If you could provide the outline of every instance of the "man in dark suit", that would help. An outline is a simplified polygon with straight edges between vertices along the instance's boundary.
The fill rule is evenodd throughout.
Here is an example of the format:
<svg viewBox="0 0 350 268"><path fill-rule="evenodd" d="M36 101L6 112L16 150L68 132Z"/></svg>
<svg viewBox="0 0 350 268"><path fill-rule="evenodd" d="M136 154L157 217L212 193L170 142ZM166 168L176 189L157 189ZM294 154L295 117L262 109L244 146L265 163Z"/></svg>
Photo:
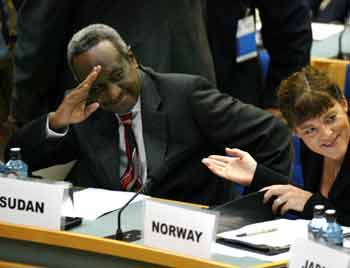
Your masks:
<svg viewBox="0 0 350 268"><path fill-rule="evenodd" d="M171 72L197 74L205 77L215 83L214 69L203 18L201 0L180 0L176 1L168 0L150 0L146 1L130 0L107 0L99 1L93 0L73 1L38 0L36 1L23 1L18 17L18 37L15 55L15 90L12 97L12 115L20 125L31 120L56 108L63 98L65 89L74 87L74 80L68 68L66 61L66 47L73 34L80 29L90 24L103 23L115 28L126 39L141 62L159 72Z"/></svg>
<svg viewBox="0 0 350 268"><path fill-rule="evenodd" d="M327 23L348 23L347 20L349 19L350 11L350 1L348 0L309 0L310 5L312 12L312 20L316 22Z"/></svg>
<svg viewBox="0 0 350 268"><path fill-rule="evenodd" d="M126 39L141 62L159 72L170 72L196 74L203 76L213 82L217 81L219 89L245 102L265 108L274 107L276 103L275 92L280 81L307 64L312 40L308 9L303 0L230 0L216 1L194 0L150 0L146 1L130 0L98 0L72 1L37 0L35 1L24 1L19 12L18 23L18 36L16 54L15 88L12 98L12 115L19 125L57 108L64 94L63 90L74 86L74 81L65 63L66 45L74 32L90 24L103 23L112 26ZM243 17L247 8L256 6L261 14L263 25L263 34L264 44L271 56L271 66L265 86L262 85L262 74L257 57L241 64L236 64L236 55L235 36L238 20ZM203 13L207 13L211 50L209 46ZM202 9L207 5L206 12Z"/></svg>
<svg viewBox="0 0 350 268"><path fill-rule="evenodd" d="M268 113L221 93L202 77L182 74L161 74L139 65L133 53L116 31L105 25L98 24L86 27L74 35L68 46L68 63L74 75L80 84L66 96L56 111L32 121L17 132L9 146L21 146L23 153L23 158L33 170L78 159L84 163L84 173L73 179L76 185L105 188L117 190L125 189L120 178L124 178L128 165L126 159L128 155L126 127L123 122L126 113L132 112L132 128L137 146L137 173L143 184L151 177L155 179L150 191L150 195L179 200L213 205L233 199L233 185L213 175L201 162L202 158L214 153L223 153L226 146L237 147L250 152L259 164L249 190L257 190L266 185L274 183L274 178L264 177L266 168L288 176L290 166L289 141L289 133L283 124Z"/></svg>

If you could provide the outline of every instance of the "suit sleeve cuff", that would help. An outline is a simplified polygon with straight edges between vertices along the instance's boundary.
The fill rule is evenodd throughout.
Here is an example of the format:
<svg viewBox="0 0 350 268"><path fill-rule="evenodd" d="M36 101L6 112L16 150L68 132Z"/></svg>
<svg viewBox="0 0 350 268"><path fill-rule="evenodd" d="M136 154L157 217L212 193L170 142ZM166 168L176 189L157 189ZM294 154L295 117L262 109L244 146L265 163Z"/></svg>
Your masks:
<svg viewBox="0 0 350 268"><path fill-rule="evenodd" d="M250 191L257 191L264 187L275 184L287 184L289 179L288 176L279 173L269 168L268 168L261 164L257 164L257 167L253 178L251 183L249 187Z"/></svg>
<svg viewBox="0 0 350 268"><path fill-rule="evenodd" d="M304 217L307 218L311 219L313 215L313 210L314 206L320 204L325 205L326 210L327 209L330 208L334 208L333 204L326 198L319 193L316 193L312 195L306 203L304 207L303 214Z"/></svg>
<svg viewBox="0 0 350 268"><path fill-rule="evenodd" d="M50 130L49 123L49 114L46 119L46 137L51 139L54 138L60 138L64 137L68 133L69 127L63 128L61 132L61 130L57 131L57 130L55 131L51 129Z"/></svg>

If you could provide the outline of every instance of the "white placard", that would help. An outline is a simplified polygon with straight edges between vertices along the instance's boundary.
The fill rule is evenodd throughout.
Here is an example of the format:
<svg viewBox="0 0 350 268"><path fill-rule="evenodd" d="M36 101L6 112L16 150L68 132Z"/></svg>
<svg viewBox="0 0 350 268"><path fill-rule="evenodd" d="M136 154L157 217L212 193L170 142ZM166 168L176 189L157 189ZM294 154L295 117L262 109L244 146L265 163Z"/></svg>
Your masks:
<svg viewBox="0 0 350 268"><path fill-rule="evenodd" d="M4 177L0 177L0 221L21 224L38 226L56 230L60 230L61 224L61 208L63 200L63 193L65 188L64 184L45 183L37 180L26 180Z"/></svg>
<svg viewBox="0 0 350 268"><path fill-rule="evenodd" d="M149 246L173 251L197 257L206 258L210 258L210 249L216 229L216 214L200 211L197 209L191 209L163 203L148 199L144 202L144 243Z"/></svg>
<svg viewBox="0 0 350 268"><path fill-rule="evenodd" d="M348 268L349 264L350 256L345 253L315 242L311 241L307 239L297 239L293 244L291 248L291 257L289 265L289 268Z"/></svg>

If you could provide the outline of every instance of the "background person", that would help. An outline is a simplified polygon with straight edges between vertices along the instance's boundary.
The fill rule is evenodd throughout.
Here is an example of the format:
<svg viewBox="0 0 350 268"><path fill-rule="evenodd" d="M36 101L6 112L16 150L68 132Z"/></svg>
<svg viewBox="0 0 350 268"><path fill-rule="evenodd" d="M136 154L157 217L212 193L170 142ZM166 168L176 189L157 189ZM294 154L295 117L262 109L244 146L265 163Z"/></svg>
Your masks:
<svg viewBox="0 0 350 268"><path fill-rule="evenodd" d="M350 0L308 0L310 4L312 12L312 19L314 22L329 23L336 23L345 24L349 18L350 12Z"/></svg>
<svg viewBox="0 0 350 268"><path fill-rule="evenodd" d="M209 40L214 62L218 88L222 91L244 102L252 104L265 109L276 110L278 106L276 92L281 81L308 64L310 59L310 51L312 42L311 23L307 2L303 0L295 0L291 1L285 0L229 0L213 1L207 0L207 23ZM240 47L249 47L248 43L237 43L236 38L240 28L248 32L256 30L248 27L239 27L254 13L254 9L258 10L260 15L262 28L261 33L263 44L270 57L270 61L266 80L263 76L259 56L238 62Z"/></svg>

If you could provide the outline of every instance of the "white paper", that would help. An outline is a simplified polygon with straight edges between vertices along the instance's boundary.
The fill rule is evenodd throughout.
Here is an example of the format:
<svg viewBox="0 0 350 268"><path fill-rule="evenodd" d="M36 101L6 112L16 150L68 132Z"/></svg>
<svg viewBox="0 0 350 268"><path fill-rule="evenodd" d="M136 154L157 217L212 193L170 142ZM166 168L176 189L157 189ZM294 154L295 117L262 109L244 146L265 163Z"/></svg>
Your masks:
<svg viewBox="0 0 350 268"><path fill-rule="evenodd" d="M133 192L115 191L94 188L90 188L80 191L74 192L74 202L73 207L71 201L66 202L62 211L63 216L77 217L81 217L90 220L94 220L103 215L114 210L121 208L135 193ZM148 196L140 194L132 203L143 199L148 198Z"/></svg>
<svg viewBox="0 0 350 268"><path fill-rule="evenodd" d="M269 221L248 225L238 229L221 233L216 236L219 237L238 240L257 245L261 244L276 247L284 247L292 245L297 238L307 239L308 235L307 226L310 221L299 219L297 220L279 219L277 220ZM276 255L271 257L261 254L250 253L242 250L242 254L247 254L244 256L251 256L255 255L262 259L271 260L276 260L272 257L276 257L279 261L281 257L288 257L290 253L286 254L285 253ZM252 235L248 236L238 237L237 234L246 233L267 229L271 229L272 228L276 228L276 231ZM346 234L350 232L350 227L343 227L343 233ZM235 249L235 255L241 251Z"/></svg>
<svg viewBox="0 0 350 268"><path fill-rule="evenodd" d="M338 24L318 23L312 23L312 32L313 40L318 41L326 39L331 36L341 32L344 28L344 25Z"/></svg>
<svg viewBox="0 0 350 268"><path fill-rule="evenodd" d="M13 223L21 224L25 223L25 224L43 227L55 230L60 230L61 224L61 213L60 209L62 205L63 195L64 188L60 185L54 184L48 184L40 181L28 179L19 179L0 176L0 197L1 201L0 212L0 220ZM39 204L42 209L37 209L36 204ZM12 208L8 205L11 198Z"/></svg>
<svg viewBox="0 0 350 268"><path fill-rule="evenodd" d="M291 249L291 258L289 264L289 268L310 267L329 267L344 268L348 268L350 259L349 255L346 253L324 245L308 240L302 239L298 239L294 244Z"/></svg>
<svg viewBox="0 0 350 268"><path fill-rule="evenodd" d="M307 225L309 221L305 220L294 220L281 219L277 220L269 221L248 225L239 229L218 234L217 236L229 239L234 239L258 245L260 244L272 246L277 247L284 247L292 244L296 238L300 237L303 238L307 238ZM276 231L247 236L241 237L237 237L237 234L256 231L257 230L268 229L270 228L276 228Z"/></svg>

